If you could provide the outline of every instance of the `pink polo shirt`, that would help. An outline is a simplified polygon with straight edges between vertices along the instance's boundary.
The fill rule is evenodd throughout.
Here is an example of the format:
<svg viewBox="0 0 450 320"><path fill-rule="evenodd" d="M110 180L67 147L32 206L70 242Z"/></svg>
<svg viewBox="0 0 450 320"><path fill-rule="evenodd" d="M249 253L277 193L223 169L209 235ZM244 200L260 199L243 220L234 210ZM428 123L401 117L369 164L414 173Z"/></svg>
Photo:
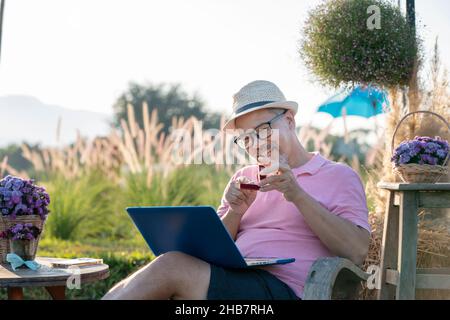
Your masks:
<svg viewBox="0 0 450 320"><path fill-rule="evenodd" d="M302 297L305 280L308 272L313 262L320 257L333 256L308 225L299 211L293 203L287 201L280 192L274 190L267 192L258 192L255 200L244 215L240 224L235 243L244 257L292 257L297 260L292 263L281 265L265 266L259 267L270 272L291 287L298 297ZM321 156L318 152L314 152L314 156L305 164L292 170L299 184L304 190L332 213L350 221L371 232L368 220L368 211L364 189L358 174L347 165L328 160ZM258 170L258 165L251 165L238 170L233 176L229 183L240 176L246 176L255 181ZM217 213L221 217L227 212L229 205L223 197Z"/></svg>

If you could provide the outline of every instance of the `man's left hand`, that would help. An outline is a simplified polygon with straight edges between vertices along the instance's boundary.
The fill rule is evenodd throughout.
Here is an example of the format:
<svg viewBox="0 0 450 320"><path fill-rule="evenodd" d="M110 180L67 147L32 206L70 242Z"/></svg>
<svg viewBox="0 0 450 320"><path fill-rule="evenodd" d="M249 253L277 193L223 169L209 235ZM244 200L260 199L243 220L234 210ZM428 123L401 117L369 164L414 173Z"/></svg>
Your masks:
<svg viewBox="0 0 450 320"><path fill-rule="evenodd" d="M264 192L273 190L277 190L283 194L286 200L292 202L300 196L304 191L299 185L296 178L291 169L285 157L280 156L279 167L276 174L269 176L259 182L260 187L261 187L259 191Z"/></svg>

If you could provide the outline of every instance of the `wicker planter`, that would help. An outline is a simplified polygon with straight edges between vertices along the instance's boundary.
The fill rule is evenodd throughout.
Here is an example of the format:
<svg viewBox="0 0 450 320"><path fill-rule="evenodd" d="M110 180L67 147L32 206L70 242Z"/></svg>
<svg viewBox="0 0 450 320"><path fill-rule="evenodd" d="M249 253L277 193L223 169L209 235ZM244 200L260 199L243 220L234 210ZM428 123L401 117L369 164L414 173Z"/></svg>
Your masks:
<svg viewBox="0 0 450 320"><path fill-rule="evenodd" d="M435 183L444 175L448 175L448 168L447 164L450 156L450 152L448 152L446 157L442 165L417 164L413 163L409 164L395 165L393 167L393 171L401 178L403 182L410 183ZM433 112L429 111L417 111L406 114L397 125L393 134L391 145L391 153L394 154L394 142L395 136L402 122L409 116L413 114L420 113L424 113L431 114L436 116L444 122L449 130L450 132L450 126L448 122L441 116Z"/></svg>
<svg viewBox="0 0 450 320"><path fill-rule="evenodd" d="M21 216L18 216L14 219L7 217L0 216L0 231L4 231L18 223L23 223L21 224L29 223L37 227L41 230L41 235L44 226L45 220L42 220L39 215L25 215ZM7 254L12 252L11 249L11 244L9 239L0 239L0 263L7 263L6 258ZM33 258L28 260L33 260L35 256L38 247L38 243L40 239L40 234L35 240L29 241L30 243L28 251Z"/></svg>
<svg viewBox="0 0 450 320"><path fill-rule="evenodd" d="M29 240L12 240L10 239L9 241L11 253L14 253L22 258L22 259L26 261L35 259L37 244L37 239Z"/></svg>

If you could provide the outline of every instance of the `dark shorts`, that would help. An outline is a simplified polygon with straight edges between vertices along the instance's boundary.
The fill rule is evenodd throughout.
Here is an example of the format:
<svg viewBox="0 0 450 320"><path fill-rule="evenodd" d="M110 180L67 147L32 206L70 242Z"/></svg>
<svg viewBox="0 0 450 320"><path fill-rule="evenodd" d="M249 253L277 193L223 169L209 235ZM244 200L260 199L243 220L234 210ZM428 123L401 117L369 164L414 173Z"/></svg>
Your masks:
<svg viewBox="0 0 450 320"><path fill-rule="evenodd" d="M254 268L240 269L224 268L211 264L211 276L207 296L207 300L299 300L292 289L286 284L266 270Z"/></svg>

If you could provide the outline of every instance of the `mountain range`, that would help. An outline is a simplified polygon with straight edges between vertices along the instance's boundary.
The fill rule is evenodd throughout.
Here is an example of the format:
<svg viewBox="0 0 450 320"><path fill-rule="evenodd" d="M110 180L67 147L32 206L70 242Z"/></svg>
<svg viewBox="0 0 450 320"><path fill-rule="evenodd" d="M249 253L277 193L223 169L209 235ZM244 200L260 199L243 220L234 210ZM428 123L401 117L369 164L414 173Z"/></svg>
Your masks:
<svg viewBox="0 0 450 320"><path fill-rule="evenodd" d="M89 111L68 109L61 106L46 104L32 96L22 95L9 95L0 97L0 148L13 143L19 144L25 142L32 144L38 143L42 146L52 146L70 143L76 140L77 129L79 130L82 136L90 138L108 133L112 116L107 114ZM57 135L58 120L60 122L60 137L58 142Z"/></svg>

